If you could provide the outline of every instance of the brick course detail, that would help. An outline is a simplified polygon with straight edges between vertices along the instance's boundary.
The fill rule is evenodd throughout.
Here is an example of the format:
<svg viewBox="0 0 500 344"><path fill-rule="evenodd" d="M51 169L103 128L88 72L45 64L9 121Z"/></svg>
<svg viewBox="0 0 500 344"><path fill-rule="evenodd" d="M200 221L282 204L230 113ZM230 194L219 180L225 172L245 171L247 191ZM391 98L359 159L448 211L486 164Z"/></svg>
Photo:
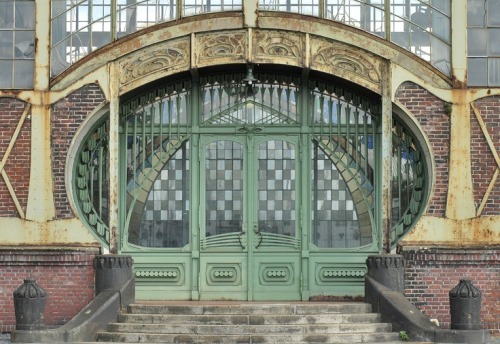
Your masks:
<svg viewBox="0 0 500 344"><path fill-rule="evenodd" d="M408 109L415 117L419 122L426 134L430 142L435 161L435 182L429 208L426 215L436 216L441 217L445 215L449 173L449 153L450 131L450 119L445 110L445 103L424 89L419 86L409 82L405 82L398 89L396 95L396 99Z"/></svg>
<svg viewBox="0 0 500 344"><path fill-rule="evenodd" d="M399 249L404 258L405 266L405 293L407 298L428 317L438 319L442 328L450 328L449 299L449 291L459 283L460 279L469 279L482 293L481 322L484 329L488 329L493 335L500 336L500 247L468 249L456 248L430 248L400 247Z"/></svg>
<svg viewBox="0 0 500 344"><path fill-rule="evenodd" d="M23 124L4 168L16 196L25 214L28 197L30 174L31 136L31 126L30 113L29 113ZM28 104L18 100L10 98L0 98L0 157L4 157L6 151L9 145L25 109ZM12 197L5 182L3 177L0 177L0 217L20 217Z"/></svg>
<svg viewBox="0 0 500 344"><path fill-rule="evenodd" d="M44 315L44 320L47 327L56 327L64 324L71 319L85 306L93 299L95 290L93 260L96 254L99 254L99 249L73 250L67 250L63 249L55 250L22 248L24 249L0 249L0 332L10 332L15 329L15 314L13 298L13 292L27 279L34 279L47 293L47 300Z"/></svg>
<svg viewBox="0 0 500 344"><path fill-rule="evenodd" d="M53 171L54 197L56 208L56 214L57 218L68 218L75 217L69 205L65 185L65 180L66 174L65 167L69 146L76 132L84 120L101 104L105 101L104 96L98 85L92 84L81 88L70 95L53 105L51 116L52 120L52 127L51 131L52 139L52 161Z"/></svg>
<svg viewBox="0 0 500 344"><path fill-rule="evenodd" d="M475 114L471 111L471 155L472 177L474 192L474 198L476 205L480 205L492 178L497 167L494 157L489 147ZM481 99L475 102L475 104L479 111L495 147L497 152L500 152L500 96L494 96ZM497 181L493 188L481 215L498 215L500 207L500 183Z"/></svg>

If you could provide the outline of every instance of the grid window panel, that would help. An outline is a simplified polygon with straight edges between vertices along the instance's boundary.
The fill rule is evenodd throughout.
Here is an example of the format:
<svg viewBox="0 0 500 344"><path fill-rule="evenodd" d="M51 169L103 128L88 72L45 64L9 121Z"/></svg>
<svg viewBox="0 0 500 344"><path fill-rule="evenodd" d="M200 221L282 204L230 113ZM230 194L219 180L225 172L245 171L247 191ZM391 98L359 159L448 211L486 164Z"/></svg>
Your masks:
<svg viewBox="0 0 500 344"><path fill-rule="evenodd" d="M294 236L295 232L295 180L294 176L295 166L295 159L290 157L296 154L286 154L286 152L295 151L295 145L281 140L263 142L259 145L257 150L258 162L258 184L259 226L260 230L273 233Z"/></svg>
<svg viewBox="0 0 500 344"><path fill-rule="evenodd" d="M189 172L188 166L189 150L189 146L186 142L163 167L157 176L145 202L140 223L138 245L149 247L163 247L174 248L181 247L187 244L189 240Z"/></svg>
<svg viewBox="0 0 500 344"><path fill-rule="evenodd" d="M243 148L241 144L229 141L217 141L207 145L205 149L205 172L206 178L205 182L206 214L206 226L205 231L207 236L222 234L241 231L243 216L242 210L243 200L243 170L242 152Z"/></svg>
<svg viewBox="0 0 500 344"><path fill-rule="evenodd" d="M321 248L337 248L356 247L361 245L356 212L354 208L354 204L345 182L333 162L318 147L314 147L313 156L313 212L312 216L313 224L313 243Z"/></svg>
<svg viewBox="0 0 500 344"><path fill-rule="evenodd" d="M7 69L0 72L2 79L0 82L2 88L8 88L28 89L33 88L34 78L35 35L34 31L35 25L35 4L34 0L19 0L5 1L0 1L0 65Z"/></svg>

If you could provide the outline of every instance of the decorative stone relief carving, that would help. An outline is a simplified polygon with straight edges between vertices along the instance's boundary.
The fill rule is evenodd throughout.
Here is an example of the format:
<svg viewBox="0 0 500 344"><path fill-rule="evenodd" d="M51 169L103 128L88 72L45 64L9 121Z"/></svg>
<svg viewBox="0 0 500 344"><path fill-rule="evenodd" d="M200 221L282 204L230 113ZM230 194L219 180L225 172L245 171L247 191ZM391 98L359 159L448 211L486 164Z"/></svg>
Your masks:
<svg viewBox="0 0 500 344"><path fill-rule="evenodd" d="M189 38L185 38L161 43L136 51L132 55L125 58L119 63L121 73L120 80L122 87L135 81L153 74L161 73L162 77L189 68L190 55L189 54Z"/></svg>
<svg viewBox="0 0 500 344"><path fill-rule="evenodd" d="M259 62L278 62L283 59L288 60L293 64L300 65L303 63L304 49L304 35L299 33L284 31L268 31L256 30L253 36L253 52L255 60Z"/></svg>
<svg viewBox="0 0 500 344"><path fill-rule="evenodd" d="M244 62L246 58L247 35L245 31L231 31L229 32L201 34L196 36L196 64L198 67L207 66L215 63L214 60L219 60L218 63L231 63Z"/></svg>
<svg viewBox="0 0 500 344"><path fill-rule="evenodd" d="M311 68L320 70L340 76L362 84L372 89L379 90L381 83L381 60L372 54L342 43L315 37L311 37Z"/></svg>

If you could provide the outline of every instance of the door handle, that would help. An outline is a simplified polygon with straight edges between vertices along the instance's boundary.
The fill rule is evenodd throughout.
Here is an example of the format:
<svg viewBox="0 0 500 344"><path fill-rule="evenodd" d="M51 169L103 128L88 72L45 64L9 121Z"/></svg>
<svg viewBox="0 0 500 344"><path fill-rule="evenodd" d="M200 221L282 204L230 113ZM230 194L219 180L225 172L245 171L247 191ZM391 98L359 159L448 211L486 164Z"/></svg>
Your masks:
<svg viewBox="0 0 500 344"><path fill-rule="evenodd" d="M258 241L255 245L255 248L258 248L261 244L263 240L263 237L259 227L258 224L254 224L253 226L253 230L256 235L255 237L256 239L258 234ZM255 239L254 242L255 244Z"/></svg>

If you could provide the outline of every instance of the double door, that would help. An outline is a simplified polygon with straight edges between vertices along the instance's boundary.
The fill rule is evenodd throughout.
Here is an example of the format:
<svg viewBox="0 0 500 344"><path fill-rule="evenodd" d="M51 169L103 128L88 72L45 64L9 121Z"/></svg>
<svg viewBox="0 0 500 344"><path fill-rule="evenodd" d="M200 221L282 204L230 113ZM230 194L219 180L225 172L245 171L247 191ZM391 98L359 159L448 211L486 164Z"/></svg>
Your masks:
<svg viewBox="0 0 500 344"><path fill-rule="evenodd" d="M298 136L271 137L247 134L238 136L205 136L200 139L200 172L199 188L200 192L199 207L199 295L201 299L281 300L301 300L301 234L298 215L300 211L300 176L301 170L298 157L299 145Z"/></svg>

